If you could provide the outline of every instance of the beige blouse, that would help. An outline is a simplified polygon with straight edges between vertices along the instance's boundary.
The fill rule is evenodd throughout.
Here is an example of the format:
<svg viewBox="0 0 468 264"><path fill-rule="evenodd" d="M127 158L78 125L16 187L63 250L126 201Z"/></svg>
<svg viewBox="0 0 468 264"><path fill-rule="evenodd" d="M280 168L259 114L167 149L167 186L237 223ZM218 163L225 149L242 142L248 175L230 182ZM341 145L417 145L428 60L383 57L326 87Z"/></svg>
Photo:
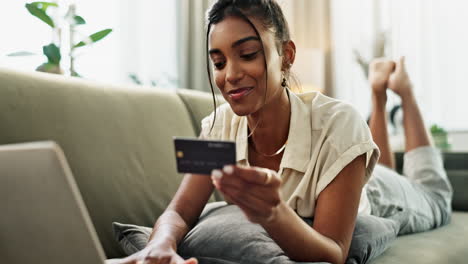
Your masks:
<svg viewBox="0 0 468 264"><path fill-rule="evenodd" d="M323 95L317 92L312 92L297 94L289 91L291 108L291 117L288 138L278 172L283 182L281 189L282 196L290 207L303 217L313 217L314 213L316 200L319 195L346 165L362 154L366 153L366 181L370 177L379 156L378 146L373 141L370 131L366 123L352 106L343 102ZM201 123L202 127L200 138L236 141L237 163L249 167L248 156L248 136L247 118L243 116L237 116L226 102L218 108L215 123L211 133L209 133L213 121L214 113L204 118ZM370 214L370 208L365 189L363 190L359 207L359 214Z"/></svg>

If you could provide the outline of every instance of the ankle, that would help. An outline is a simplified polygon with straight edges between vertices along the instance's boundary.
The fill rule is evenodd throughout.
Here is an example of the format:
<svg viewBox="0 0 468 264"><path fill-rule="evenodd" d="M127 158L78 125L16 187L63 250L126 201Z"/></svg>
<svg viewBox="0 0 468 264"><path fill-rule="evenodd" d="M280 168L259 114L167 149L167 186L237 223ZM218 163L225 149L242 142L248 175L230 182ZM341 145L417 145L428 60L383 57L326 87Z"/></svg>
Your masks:
<svg viewBox="0 0 468 264"><path fill-rule="evenodd" d="M374 107L379 108L385 108L386 106L387 98L387 94L385 93L372 93L372 102L374 106Z"/></svg>
<svg viewBox="0 0 468 264"><path fill-rule="evenodd" d="M413 90L408 90L403 93L400 93L399 95L401 99L402 103L402 105L411 104L415 103L416 102L415 97L412 91Z"/></svg>

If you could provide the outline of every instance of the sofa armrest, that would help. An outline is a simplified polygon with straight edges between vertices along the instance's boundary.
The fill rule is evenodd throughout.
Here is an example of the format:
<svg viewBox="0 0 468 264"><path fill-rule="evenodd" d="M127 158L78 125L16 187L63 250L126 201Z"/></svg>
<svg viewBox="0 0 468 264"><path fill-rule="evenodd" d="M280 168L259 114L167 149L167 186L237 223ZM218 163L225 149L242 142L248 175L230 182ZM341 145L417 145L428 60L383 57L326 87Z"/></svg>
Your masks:
<svg viewBox="0 0 468 264"><path fill-rule="evenodd" d="M453 188L454 192L452 203L453 210L462 211L468 211L468 170L447 170L447 174L449 178Z"/></svg>
<svg viewBox="0 0 468 264"><path fill-rule="evenodd" d="M442 155L447 175L452 185L454 193L452 202L452 206L453 210L458 211L468 211L468 153L464 152L443 152ZM395 153L397 171L400 173L402 172L403 162L403 157L404 153L400 152Z"/></svg>
<svg viewBox="0 0 468 264"><path fill-rule="evenodd" d="M198 136L200 132L201 120L213 112L213 98L211 93L201 91L193 90L181 89L177 89L177 93L184 103L192 119L193 126ZM225 102L224 98L220 95L216 95L217 99L217 107L218 107Z"/></svg>

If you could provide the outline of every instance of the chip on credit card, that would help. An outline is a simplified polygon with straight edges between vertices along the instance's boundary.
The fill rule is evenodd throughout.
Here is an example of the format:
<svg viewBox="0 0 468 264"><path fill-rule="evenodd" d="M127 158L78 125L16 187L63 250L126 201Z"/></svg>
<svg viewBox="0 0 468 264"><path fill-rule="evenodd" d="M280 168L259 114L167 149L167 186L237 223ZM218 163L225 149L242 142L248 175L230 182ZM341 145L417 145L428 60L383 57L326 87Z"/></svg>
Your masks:
<svg viewBox="0 0 468 264"><path fill-rule="evenodd" d="M177 172L182 173L205 174L209 175L213 169L221 169L226 165L232 165L236 164L236 146L234 141L217 141L200 139L188 138L174 137L174 141L177 166Z"/></svg>

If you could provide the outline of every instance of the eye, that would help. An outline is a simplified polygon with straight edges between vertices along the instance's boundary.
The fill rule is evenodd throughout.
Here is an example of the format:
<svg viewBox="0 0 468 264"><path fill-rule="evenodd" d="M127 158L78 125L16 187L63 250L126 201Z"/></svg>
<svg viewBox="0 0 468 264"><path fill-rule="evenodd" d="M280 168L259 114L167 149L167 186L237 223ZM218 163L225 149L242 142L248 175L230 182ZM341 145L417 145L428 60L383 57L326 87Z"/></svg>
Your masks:
<svg viewBox="0 0 468 264"><path fill-rule="evenodd" d="M218 69L218 70L223 68L225 64L225 62L214 62L213 64L216 69Z"/></svg>
<svg viewBox="0 0 468 264"><path fill-rule="evenodd" d="M212 63L216 70L217 68L218 70L223 68L225 64L226 59L221 56L211 56L211 59Z"/></svg>
<svg viewBox="0 0 468 264"><path fill-rule="evenodd" d="M261 51L259 50L251 53L244 54L243 53L240 57L246 60L252 60L256 58L256 55Z"/></svg>

